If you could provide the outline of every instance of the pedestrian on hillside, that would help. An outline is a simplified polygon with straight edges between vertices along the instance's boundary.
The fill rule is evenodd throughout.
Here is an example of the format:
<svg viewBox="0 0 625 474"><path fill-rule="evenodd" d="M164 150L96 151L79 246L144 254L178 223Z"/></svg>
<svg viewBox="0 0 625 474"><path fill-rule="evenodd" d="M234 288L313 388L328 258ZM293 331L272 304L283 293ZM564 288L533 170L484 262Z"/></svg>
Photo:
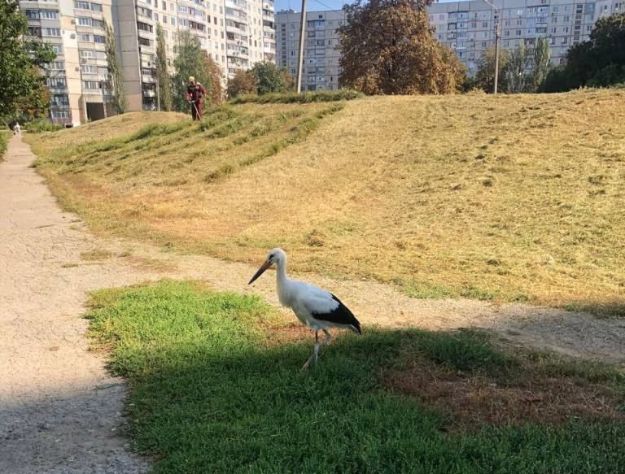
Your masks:
<svg viewBox="0 0 625 474"><path fill-rule="evenodd" d="M191 105L191 113L194 120L201 120L203 111L203 101L206 94L206 89L198 82L197 82L193 76L189 77L187 92L187 100Z"/></svg>
<svg viewBox="0 0 625 474"><path fill-rule="evenodd" d="M13 127L14 136L15 135L21 135L21 128L19 122L16 121Z"/></svg>

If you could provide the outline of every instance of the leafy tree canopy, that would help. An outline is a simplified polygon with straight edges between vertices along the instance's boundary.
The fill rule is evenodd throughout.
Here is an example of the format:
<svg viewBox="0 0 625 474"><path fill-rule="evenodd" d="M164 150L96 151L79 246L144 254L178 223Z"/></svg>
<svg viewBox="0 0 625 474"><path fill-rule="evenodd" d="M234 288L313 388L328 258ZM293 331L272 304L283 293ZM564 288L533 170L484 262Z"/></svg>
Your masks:
<svg viewBox="0 0 625 474"><path fill-rule="evenodd" d="M452 51L442 45L434 38L425 8L429 1L402 0L357 0L354 4L345 6L347 22L340 30L341 69L340 82L342 86L356 89L368 94L392 94L451 93L459 89L464 82L465 70L463 65Z"/></svg>
<svg viewBox="0 0 625 474"><path fill-rule="evenodd" d="M233 98L241 95L254 94L257 92L257 86L256 79L250 71L238 70L233 77L229 80L227 89L229 98Z"/></svg>
<svg viewBox="0 0 625 474"><path fill-rule="evenodd" d="M259 95L275 92L286 92L292 84L292 80L286 71L277 67L275 64L268 62L257 62L250 71L256 83L256 90Z"/></svg>
<svg viewBox="0 0 625 474"><path fill-rule="evenodd" d="M600 19L596 22L588 41L576 44L567 50L566 63L564 67L551 70L541 89L546 92L555 92L568 90L585 86L598 87L611 85L625 82L625 12Z"/></svg>
<svg viewBox="0 0 625 474"><path fill-rule="evenodd" d="M32 116L36 116L43 112L48 105L48 94L45 86L44 65L55 59L55 54L49 46L28 38L28 25L26 17L19 11L17 0L1 0L0 5L0 117L10 118L18 113L26 113Z"/></svg>
<svg viewBox="0 0 625 474"><path fill-rule="evenodd" d="M186 98L188 79L191 75L207 89L206 103L214 104L221 102L222 95L221 78L221 72L219 67L201 47L198 38L186 29L178 33L177 55L174 64L175 73L172 79L173 96L172 100L174 109L178 111L187 111L189 107Z"/></svg>

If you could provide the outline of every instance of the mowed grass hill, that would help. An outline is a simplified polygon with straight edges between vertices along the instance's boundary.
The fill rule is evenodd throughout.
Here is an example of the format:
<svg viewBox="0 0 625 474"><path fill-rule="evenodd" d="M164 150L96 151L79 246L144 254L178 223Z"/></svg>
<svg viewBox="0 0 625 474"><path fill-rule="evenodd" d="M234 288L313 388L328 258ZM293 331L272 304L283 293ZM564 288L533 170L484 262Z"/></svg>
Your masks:
<svg viewBox="0 0 625 474"><path fill-rule="evenodd" d="M194 123L183 115L162 113L128 114L70 130L29 137L39 158L38 166L66 207L78 211L95 231L142 239L184 250L255 263L269 248L280 245L291 253L294 270L373 279L394 284L415 297L464 297L505 301L522 301L586 310L609 315L625 315L625 91L585 91L555 95L374 97L335 103L228 105L210 110L202 123Z"/></svg>

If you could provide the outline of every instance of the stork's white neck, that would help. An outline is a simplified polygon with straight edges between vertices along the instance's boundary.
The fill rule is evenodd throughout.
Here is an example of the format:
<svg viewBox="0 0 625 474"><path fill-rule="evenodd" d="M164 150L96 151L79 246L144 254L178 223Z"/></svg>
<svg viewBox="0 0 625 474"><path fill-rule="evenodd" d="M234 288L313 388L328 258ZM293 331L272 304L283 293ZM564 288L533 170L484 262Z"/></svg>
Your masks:
<svg viewBox="0 0 625 474"><path fill-rule="evenodd" d="M279 259L276 265L277 269L276 274L277 287L279 299L281 303L286 306L289 306L290 300L290 280L287 275L286 270L286 260Z"/></svg>
<svg viewBox="0 0 625 474"><path fill-rule="evenodd" d="M277 269L276 274L277 282L278 286L280 286L287 282L288 278L286 272L286 261L282 260L278 260L278 261L276 265Z"/></svg>

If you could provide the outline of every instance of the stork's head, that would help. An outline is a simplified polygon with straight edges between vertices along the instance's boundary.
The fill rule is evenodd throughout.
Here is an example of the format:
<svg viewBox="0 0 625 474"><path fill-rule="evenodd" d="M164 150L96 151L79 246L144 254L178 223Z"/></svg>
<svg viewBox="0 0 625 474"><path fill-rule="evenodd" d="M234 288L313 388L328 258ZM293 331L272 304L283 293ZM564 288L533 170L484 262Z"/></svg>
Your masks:
<svg viewBox="0 0 625 474"><path fill-rule="evenodd" d="M286 253L280 248L275 248L270 250L265 261L251 279L248 284L251 284L265 272L269 268L273 265L281 266L285 264L286 260Z"/></svg>

